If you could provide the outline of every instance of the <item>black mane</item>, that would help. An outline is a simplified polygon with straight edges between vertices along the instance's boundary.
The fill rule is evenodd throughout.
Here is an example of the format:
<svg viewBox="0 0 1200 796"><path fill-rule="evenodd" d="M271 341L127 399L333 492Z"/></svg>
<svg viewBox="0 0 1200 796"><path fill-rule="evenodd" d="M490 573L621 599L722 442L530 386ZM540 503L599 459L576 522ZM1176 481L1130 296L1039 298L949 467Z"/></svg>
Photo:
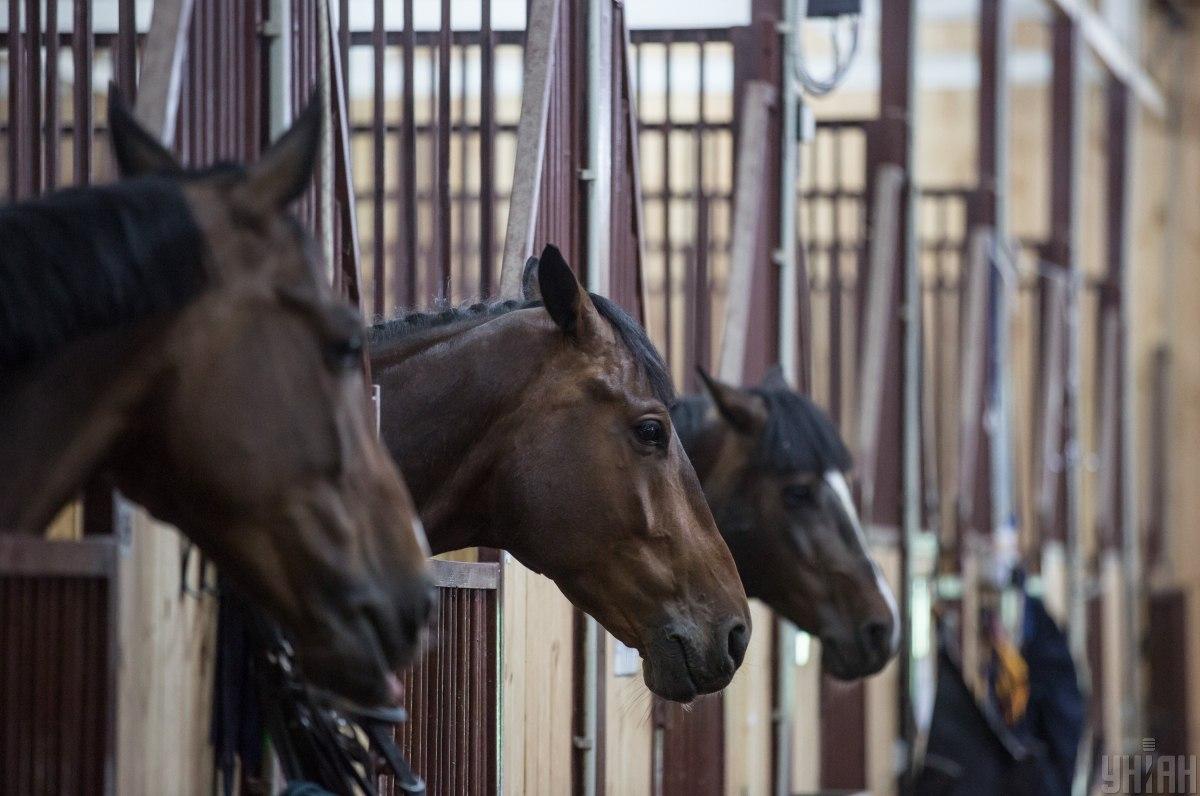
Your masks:
<svg viewBox="0 0 1200 796"><path fill-rule="evenodd" d="M647 379L656 398L669 408L675 401L673 383L667 367L643 328L617 304L609 299L595 294L589 294L598 312L612 327L626 349L630 352L642 373ZM369 331L369 341L371 345L393 342L420 331L466 321L497 317L516 310L543 306L539 301L507 300L489 303L483 302L455 307L450 307L431 313L411 312L392 320L375 323Z"/></svg>
<svg viewBox="0 0 1200 796"><path fill-rule="evenodd" d="M163 312L179 309L201 290L205 281L202 266L203 239L176 179L158 176L123 181L109 186L72 189L0 208L0 371L25 365L47 356L77 338Z"/></svg>
<svg viewBox="0 0 1200 796"><path fill-rule="evenodd" d="M808 398L793 391L782 389L754 388L749 391L764 400L767 411L767 420L754 451L752 465L777 472L800 472L819 473L831 470L846 472L852 469L853 460L835 425L824 411ZM684 397L672 409L672 421L685 448L698 436L713 404L708 394Z"/></svg>
<svg viewBox="0 0 1200 796"><path fill-rule="evenodd" d="M853 460L834 423L820 407L806 397L790 390L754 388L751 392L763 399L768 409L767 423L760 437L756 456L760 466L779 471L820 472L831 470L846 472L852 469Z"/></svg>

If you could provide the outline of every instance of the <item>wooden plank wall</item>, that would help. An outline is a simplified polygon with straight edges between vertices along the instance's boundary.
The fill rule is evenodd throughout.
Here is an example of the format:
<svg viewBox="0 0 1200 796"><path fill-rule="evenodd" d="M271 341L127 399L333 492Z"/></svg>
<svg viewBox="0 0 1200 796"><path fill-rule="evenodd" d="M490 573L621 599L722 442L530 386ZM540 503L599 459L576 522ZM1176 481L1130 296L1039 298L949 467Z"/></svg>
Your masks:
<svg viewBox="0 0 1200 796"><path fill-rule="evenodd" d="M506 553L502 555L501 592L501 715L500 724L501 792L511 794L563 794L571 792L573 690L572 686L574 609L551 580L528 570Z"/></svg>
<svg viewBox="0 0 1200 796"><path fill-rule="evenodd" d="M900 674L898 659L893 659L881 672L867 679L865 686L866 696L865 728L866 734L866 783L868 791L875 796L883 796L896 793L896 778L893 770L895 762L895 750L899 737ZM895 595L902 594L900 553L895 543L873 541L871 545L872 556L879 566Z"/></svg>
<svg viewBox="0 0 1200 796"><path fill-rule="evenodd" d="M790 773L791 793L808 793L818 791L820 784L821 737L820 710L821 676L819 639L810 638L807 660L800 665L794 665L792 674L794 686L795 702L792 708Z"/></svg>
<svg viewBox="0 0 1200 796"><path fill-rule="evenodd" d="M606 674L604 711L605 733L604 778L607 793L624 796L639 796L652 793L654 710L654 697L643 683L640 666L635 674L618 676L614 664L619 642L606 632L603 646L605 650L604 665Z"/></svg>
<svg viewBox="0 0 1200 796"><path fill-rule="evenodd" d="M724 694L726 743L725 748L725 794L765 794L770 791L772 771L772 707L773 673L772 660L774 651L772 626L775 620L774 614L759 600L751 600L752 633L749 647L742 665Z"/></svg>
<svg viewBox="0 0 1200 796"><path fill-rule="evenodd" d="M142 509L134 509L131 519L134 542L120 561L119 636L117 730L117 793L207 793L213 790L212 753L208 741L213 683L216 603L212 596L182 593L180 570L183 539L173 527L156 522ZM196 586L199 554L193 554L189 582Z"/></svg>

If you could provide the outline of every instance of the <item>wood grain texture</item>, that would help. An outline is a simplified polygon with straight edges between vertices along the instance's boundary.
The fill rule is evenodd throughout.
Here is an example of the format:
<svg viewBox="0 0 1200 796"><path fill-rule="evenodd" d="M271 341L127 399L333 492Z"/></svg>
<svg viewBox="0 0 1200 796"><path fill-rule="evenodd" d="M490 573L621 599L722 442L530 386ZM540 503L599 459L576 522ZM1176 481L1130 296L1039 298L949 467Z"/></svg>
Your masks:
<svg viewBox="0 0 1200 796"><path fill-rule="evenodd" d="M866 785L870 793L885 796L896 793L897 782L893 773L895 744L899 739L899 723L898 708L900 696L900 674L897 660L893 659L881 672L868 679L866 685ZM893 592L899 596L902 587L900 554L895 544L872 543L871 552Z"/></svg>
<svg viewBox="0 0 1200 796"><path fill-rule="evenodd" d="M119 579L119 655L117 663L117 794L208 793L214 788L209 732L216 622L216 601L208 595L182 594L180 576L182 537L172 527L156 522L139 508L133 518L134 543L122 558ZM190 583L195 586L199 556L193 555Z"/></svg>
<svg viewBox="0 0 1200 796"><path fill-rule="evenodd" d="M605 776L606 792L615 796L646 796L652 792L653 696L644 684L640 669L635 675L617 676L614 672L614 655L618 642L609 634L604 645L606 653L603 663L607 679L605 693L604 715L606 727Z"/></svg>
<svg viewBox="0 0 1200 796"><path fill-rule="evenodd" d="M523 567L508 554L503 554L501 597L501 715L500 724L501 792L507 794L569 794L571 785L573 689L572 684L573 650L573 608L552 581Z"/></svg>
<svg viewBox="0 0 1200 796"><path fill-rule="evenodd" d="M770 792L772 772L772 663L773 649L771 628L775 615L759 600L751 600L752 636L743 664L725 691L726 775L725 794L765 794Z"/></svg>

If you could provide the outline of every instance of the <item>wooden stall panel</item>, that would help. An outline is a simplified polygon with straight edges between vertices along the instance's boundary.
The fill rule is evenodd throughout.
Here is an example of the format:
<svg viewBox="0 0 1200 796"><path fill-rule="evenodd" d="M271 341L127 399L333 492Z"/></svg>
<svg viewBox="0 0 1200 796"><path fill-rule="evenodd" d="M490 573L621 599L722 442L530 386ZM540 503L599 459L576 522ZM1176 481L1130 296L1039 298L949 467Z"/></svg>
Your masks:
<svg viewBox="0 0 1200 796"><path fill-rule="evenodd" d="M896 745L899 740L900 671L898 661L894 658L883 670L865 681L866 781L867 790L874 796L886 796L897 792L896 759ZM900 552L896 544L873 541L871 545L871 555L879 566L894 594L900 594L902 587Z"/></svg>
<svg viewBox="0 0 1200 796"><path fill-rule="evenodd" d="M774 652L772 626L776 618L769 608L757 600L750 600L750 608L753 631L744 661L731 683L724 691L726 744L724 761L725 771L725 793L766 793L770 791L772 774L772 693L773 671L772 660Z"/></svg>
<svg viewBox="0 0 1200 796"><path fill-rule="evenodd" d="M156 522L144 511L136 508L130 518L134 540L130 550L120 559L118 623L119 651L117 666L116 793L210 792L213 786L213 758L209 739L214 663L216 599L199 588L199 555L192 555L190 571L180 574L184 540L173 527Z"/></svg>
<svg viewBox="0 0 1200 796"><path fill-rule="evenodd" d="M820 641L802 633L798 640L799 649L794 649L792 655L794 686L794 701L792 708L790 775L791 793L810 793L818 790L820 784L821 736L820 703L821 672L820 663Z"/></svg>
<svg viewBox="0 0 1200 796"><path fill-rule="evenodd" d="M502 554L501 703L500 732L501 749L501 781L504 794L567 794L571 788L573 690L574 610L552 581L527 569L506 554Z"/></svg>
<svg viewBox="0 0 1200 796"><path fill-rule="evenodd" d="M654 738L654 696L645 686L642 679L641 663L636 652L620 649L619 641L606 633L603 646L607 653L604 661L605 681L604 726L605 738L604 777L606 792L623 796L643 796L651 793L654 765L652 753Z"/></svg>

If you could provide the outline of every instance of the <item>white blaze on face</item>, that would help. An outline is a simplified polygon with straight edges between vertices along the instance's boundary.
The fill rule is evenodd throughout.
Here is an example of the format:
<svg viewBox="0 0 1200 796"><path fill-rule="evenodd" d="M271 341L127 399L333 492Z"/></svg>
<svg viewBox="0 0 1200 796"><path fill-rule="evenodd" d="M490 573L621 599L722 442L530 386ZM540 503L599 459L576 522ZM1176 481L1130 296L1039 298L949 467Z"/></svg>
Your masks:
<svg viewBox="0 0 1200 796"><path fill-rule="evenodd" d="M850 489L843 473L837 470L827 470L824 475L824 480L838 498L846 517L853 528L863 554L870 560L878 588L892 616L893 625L892 648L897 648L899 644L900 624L899 613L893 593L870 554L870 549L860 522Z"/></svg>

